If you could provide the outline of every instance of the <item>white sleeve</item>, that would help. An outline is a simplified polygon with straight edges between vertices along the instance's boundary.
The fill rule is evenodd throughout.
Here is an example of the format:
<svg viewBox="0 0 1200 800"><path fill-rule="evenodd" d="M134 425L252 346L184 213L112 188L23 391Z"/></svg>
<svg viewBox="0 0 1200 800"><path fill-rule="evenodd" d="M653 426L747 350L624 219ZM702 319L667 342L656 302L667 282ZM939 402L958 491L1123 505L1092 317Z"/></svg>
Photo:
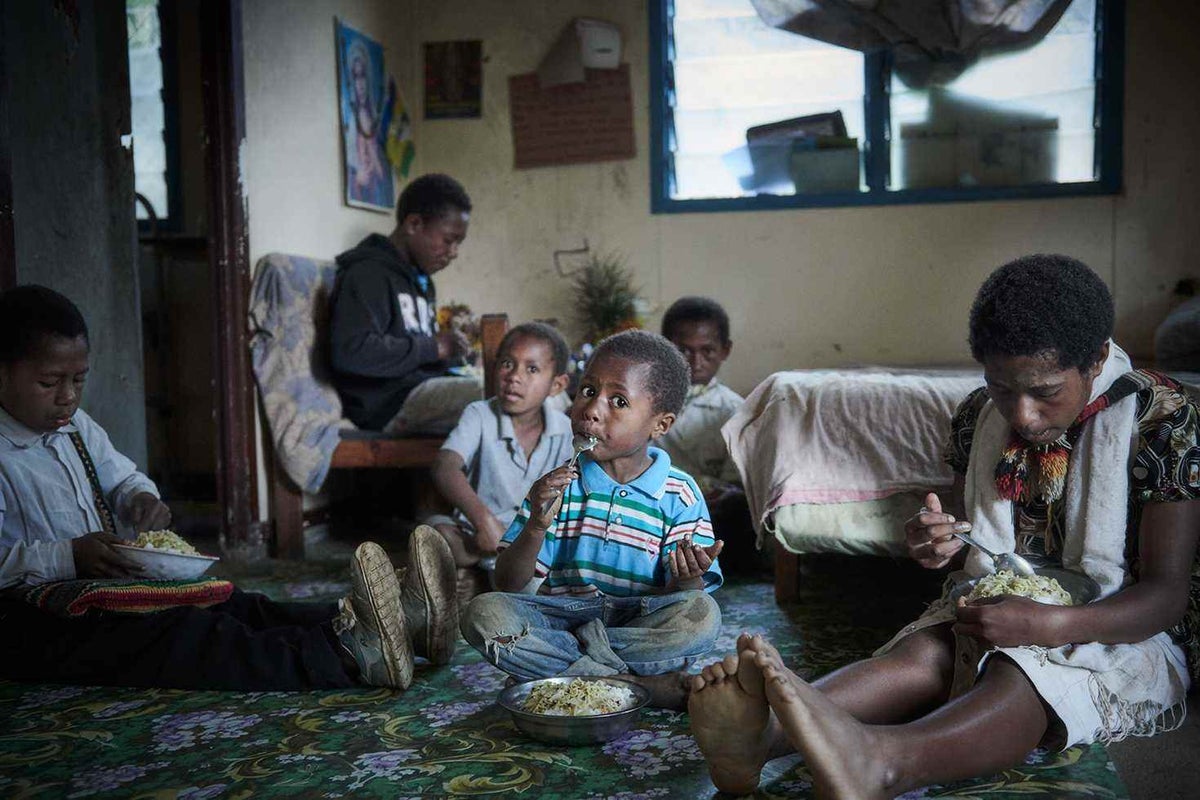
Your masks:
<svg viewBox="0 0 1200 800"><path fill-rule="evenodd" d="M71 540L30 542L19 542L9 546L0 545L0 589L35 585L51 581L72 579L76 577ZM0 491L0 528L2 528L7 506Z"/></svg>

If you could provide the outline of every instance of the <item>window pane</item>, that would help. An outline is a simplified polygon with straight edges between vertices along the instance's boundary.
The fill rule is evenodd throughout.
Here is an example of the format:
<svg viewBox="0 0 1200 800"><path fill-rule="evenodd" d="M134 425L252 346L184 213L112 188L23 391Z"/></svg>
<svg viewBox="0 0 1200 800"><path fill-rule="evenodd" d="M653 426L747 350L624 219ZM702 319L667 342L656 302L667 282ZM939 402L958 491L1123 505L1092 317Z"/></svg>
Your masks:
<svg viewBox="0 0 1200 800"><path fill-rule="evenodd" d="M913 91L893 76L891 88L891 189L1029 185L1097 181L1095 162L1095 0L1075 0L1052 31L1038 44L1022 51L984 58L946 86Z"/></svg>
<svg viewBox="0 0 1200 800"><path fill-rule="evenodd" d="M747 0L675 0L673 25L675 94L671 105L675 132L673 146L675 182L672 199L722 198L772 194L796 194L798 184L802 191L857 191L862 187L859 146L863 139L863 54L767 27ZM818 141L810 136L797 146L794 130L756 136L753 145L747 138L749 128L796 118L840 111L846 136Z"/></svg>
<svg viewBox="0 0 1200 800"><path fill-rule="evenodd" d="M135 181L135 190L149 200L160 220L169 217L166 152L164 135L163 76L160 50L161 34L157 0L127 0L126 7ZM137 220L147 220L149 216L141 203L136 203Z"/></svg>

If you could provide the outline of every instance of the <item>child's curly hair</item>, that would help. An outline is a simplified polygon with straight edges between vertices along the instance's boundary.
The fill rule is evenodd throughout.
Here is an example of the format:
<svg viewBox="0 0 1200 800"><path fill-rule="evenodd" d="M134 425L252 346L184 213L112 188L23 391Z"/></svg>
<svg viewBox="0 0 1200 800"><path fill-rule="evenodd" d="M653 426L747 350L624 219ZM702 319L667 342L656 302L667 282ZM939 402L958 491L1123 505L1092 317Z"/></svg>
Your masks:
<svg viewBox="0 0 1200 800"><path fill-rule="evenodd" d="M1113 299L1105 283L1086 264L1065 255L1036 254L1019 258L996 269L982 285L971 309L969 325L969 341L973 357L981 363L990 356L1037 356L1054 352L1060 369L1071 367L1083 370L1097 362L1104 344L1112 334L1114 323Z"/></svg>
<svg viewBox="0 0 1200 800"><path fill-rule="evenodd" d="M87 325L77 306L65 296L44 286L29 284L10 288L0 294L0 363L12 363L30 357L46 336L56 336L69 339L83 338L86 342L89 338Z"/></svg>
<svg viewBox="0 0 1200 800"><path fill-rule="evenodd" d="M555 376L567 373L569 368L570 354L569 347L561 334L552 326L546 323L534 321L520 324L509 329L501 341L497 351L498 356L505 353L515 340L520 337L533 338L541 341L547 345L553 357Z"/></svg>
<svg viewBox="0 0 1200 800"><path fill-rule="evenodd" d="M415 179L402 191L397 201L396 212L397 221L402 223L409 214L419 214L423 220L434 220L454 211L469 213L472 209L470 198L461 184L456 180L447 175L439 173L430 173Z"/></svg>
<svg viewBox="0 0 1200 800"><path fill-rule="evenodd" d="M592 356L593 360L603 353L639 364L651 365L646 378L646 388L653 400L653 410L657 413L679 414L682 409L691 381L690 370L687 363L677 348L663 336L643 330L627 330L608 337L600 342Z"/></svg>
<svg viewBox="0 0 1200 800"><path fill-rule="evenodd" d="M730 344L730 322L727 313L719 303L711 298L699 296L684 296L675 301L664 314L661 325L661 333L671 339L675 326L685 322L708 322L716 325L722 346Z"/></svg>

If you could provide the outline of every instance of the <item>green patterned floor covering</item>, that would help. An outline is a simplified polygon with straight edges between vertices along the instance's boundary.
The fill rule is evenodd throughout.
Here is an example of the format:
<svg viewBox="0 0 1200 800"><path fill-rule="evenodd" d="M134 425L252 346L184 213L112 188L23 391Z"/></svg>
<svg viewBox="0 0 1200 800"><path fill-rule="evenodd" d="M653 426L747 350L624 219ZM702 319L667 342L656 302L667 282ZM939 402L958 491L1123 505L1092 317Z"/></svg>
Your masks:
<svg viewBox="0 0 1200 800"><path fill-rule="evenodd" d="M246 694L0 684L0 797L259 798L382 798L490 796L616 800L711 797L714 793L683 714L648 710L632 732L603 746L570 749L544 746L523 738L493 701L505 677L463 644L449 668L420 670L412 688L403 694L374 690ZM780 610L765 583L732 584L717 592L725 614L725 631L717 647L726 652L741 629L766 633L804 674L817 675L869 651L921 606L916 595L896 597L876 572L896 567L861 559L822 563L804 580L802 603ZM1123 798L1128 796L1103 748L1095 746L1054 754L1036 752L1024 766L987 779L949 787L930 787L905 797L1008 798ZM341 568L309 563L291 569L287 578L260 576L241 579L242 586L283 599L327 599L345 591ZM758 797L809 797L810 779L805 767L794 760L771 764Z"/></svg>

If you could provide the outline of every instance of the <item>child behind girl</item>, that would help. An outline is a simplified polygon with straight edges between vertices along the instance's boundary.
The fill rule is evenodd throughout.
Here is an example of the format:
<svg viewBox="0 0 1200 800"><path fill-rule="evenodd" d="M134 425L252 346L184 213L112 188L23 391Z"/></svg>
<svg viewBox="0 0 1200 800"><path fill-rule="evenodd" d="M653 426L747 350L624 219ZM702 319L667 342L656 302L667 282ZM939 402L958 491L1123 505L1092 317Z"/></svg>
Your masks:
<svg viewBox="0 0 1200 800"><path fill-rule="evenodd" d="M537 322L518 325L507 332L498 349L496 364L496 397L468 405L458 423L441 448L432 467L433 481L440 494L454 506L453 515L437 515L424 521L443 534L460 569L482 565L490 573L501 538L519 510L522 501L535 479L565 462L571 456L571 421L549 401L566 389L569 349L561 335L551 326Z"/></svg>

